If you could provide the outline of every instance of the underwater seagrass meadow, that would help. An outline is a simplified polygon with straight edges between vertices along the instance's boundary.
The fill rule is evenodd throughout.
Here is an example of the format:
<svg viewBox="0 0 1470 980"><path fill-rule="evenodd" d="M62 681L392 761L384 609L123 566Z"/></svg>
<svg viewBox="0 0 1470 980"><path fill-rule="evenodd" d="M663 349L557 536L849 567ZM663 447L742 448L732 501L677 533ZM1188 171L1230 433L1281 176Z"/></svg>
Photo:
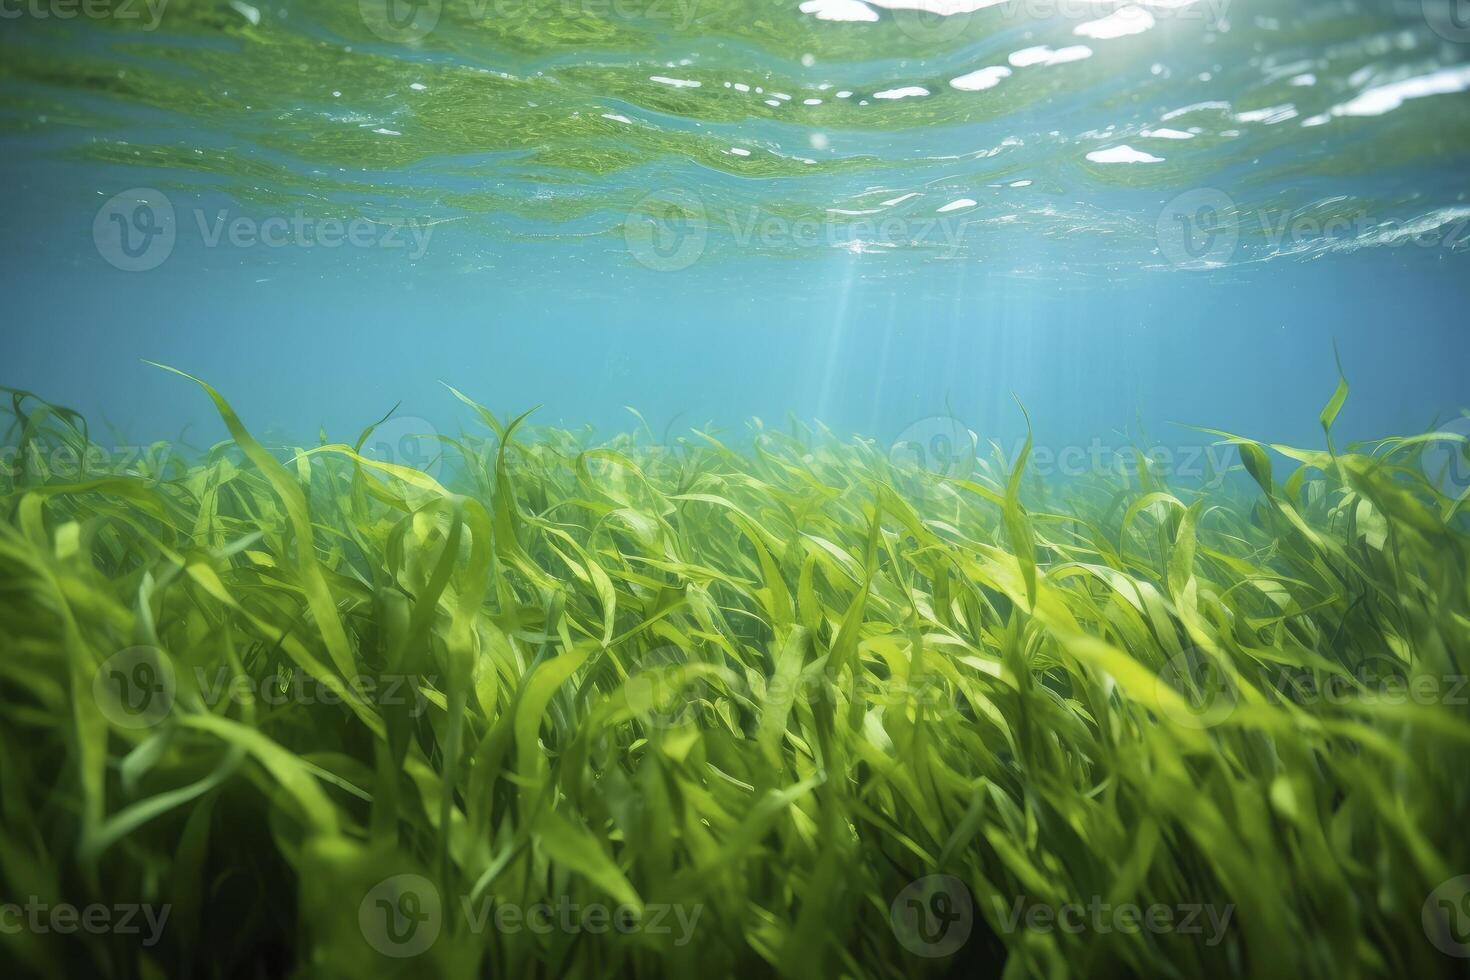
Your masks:
<svg viewBox="0 0 1470 980"><path fill-rule="evenodd" d="M1456 978L1470 967L1470 10L1452 0L0 0L0 976L28 978L730 978Z"/></svg>

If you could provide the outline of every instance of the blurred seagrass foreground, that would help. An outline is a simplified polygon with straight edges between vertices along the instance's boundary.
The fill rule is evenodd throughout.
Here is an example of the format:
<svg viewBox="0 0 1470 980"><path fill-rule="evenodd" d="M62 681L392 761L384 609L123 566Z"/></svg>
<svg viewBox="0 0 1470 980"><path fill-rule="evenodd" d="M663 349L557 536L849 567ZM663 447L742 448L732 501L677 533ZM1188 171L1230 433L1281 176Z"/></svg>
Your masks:
<svg viewBox="0 0 1470 980"><path fill-rule="evenodd" d="M630 435L593 447L584 436L503 421L461 395L484 434L443 437L441 477L361 455L364 442L283 451L257 443L215 389L205 387L233 437L190 460L152 456L90 472L86 421L27 393L12 392L0 530L0 953L19 975L413 977L1080 975L1324 977L1456 975L1470 952L1469 697L1470 549L1462 488L1429 461L1463 465L1463 438L1438 434L1345 448L1330 439L1345 384L1322 413L1326 449L1305 451L1228 436L1241 465L1196 486L1167 486L1148 469L1045 486L999 453L956 477L897 463L868 441L759 427L741 450L702 432L663 447ZM84 462L65 476L46 467L57 445Z"/></svg>

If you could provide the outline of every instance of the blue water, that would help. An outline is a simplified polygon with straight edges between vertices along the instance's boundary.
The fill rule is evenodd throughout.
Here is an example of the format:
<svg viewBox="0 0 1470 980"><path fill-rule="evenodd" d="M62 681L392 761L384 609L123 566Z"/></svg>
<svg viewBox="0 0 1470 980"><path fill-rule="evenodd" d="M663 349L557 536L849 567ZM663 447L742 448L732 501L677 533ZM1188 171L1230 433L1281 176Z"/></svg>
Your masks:
<svg viewBox="0 0 1470 980"><path fill-rule="evenodd" d="M1337 382L1334 346L1353 391L1337 426L1344 440L1426 431L1470 403L1466 302L1470 297L1470 229L1464 227L1469 96L1455 80L1470 51L1430 34L1414 10L1399 26L1419 41L1355 59L1324 107L1412 79L1438 78L1440 89L1385 111L1304 130L1300 115L1265 132L1263 148L1231 146L1176 165L1183 140L1127 141L1168 156L1166 176L1134 179L1148 164L1088 165L1081 151L1125 142L1094 131L1151 116L1192 99L1151 90L1154 109L1126 109L1126 80L1061 91L994 119L868 132L831 130L831 140L896 160L888 171L801 178L799 196L836 207L930 190L941 172L951 182L927 197L924 214L965 193L975 200L963 246L850 248L849 227L811 245L734 240L726 226L688 267L653 269L613 219L523 220L454 206L448 192L497 183L515 193L608 193L674 186L770 213L791 195L792 178L743 177L668 155L625 170L533 177L505 160L438 157L358 175L390 199L401 183L445 192L412 213L434 221L423 249L208 243L205 230L220 212L258 223L334 197L311 193L319 161L251 146L273 122L219 123L21 72L10 78L0 174L6 335L0 381L78 410L119 443L171 439L205 447L224 432L197 388L144 362L168 363L216 384L253 429L293 442L346 441L391 409L443 433L473 422L444 382L503 413L539 406L535 421L609 435L647 425L660 440L706 425L738 435L755 419L781 426L788 415L889 444L915 422L946 417L1004 445L1024 435L1023 403L1043 447L1210 444L1191 424L1307 447L1323 444L1317 415ZM1179 194L1207 185L1260 208L1303 209L1350 198L1368 222L1297 248L1250 238L1224 254L1161 259L1156 219ZM228 146L243 159L283 160L302 181L266 205L172 166L90 158L97 130L37 123L60 105L109 106L125 115L100 131L114 145ZM100 206L131 188L159 188L177 212L177 237L165 261L143 272L114 268L93 230ZM1018 132L1031 142L1007 175L962 177L967 166L943 162ZM5 39L45 50L107 51L119 41L88 24ZM1314 45L1309 22L1293 48L1322 79L1345 30ZM901 80L931 71L923 58L850 65L847 72ZM1427 216L1436 242L1384 241L1379 223ZM149 60L167 32L130 36L113 58ZM1194 57L1173 41L1130 54L1130 66ZM1048 132L1086 128L1094 142L1035 149ZM752 121L761 134L797 142L789 122ZM931 63L973 68L961 43ZM720 50L722 42L683 34L683 51ZM579 60L564 51L540 61L544 73ZM687 228L654 224L651 233L675 244ZM415 49L401 78L417 77L424 49ZM664 113L669 130L705 125ZM195 30L171 48L209 46ZM1237 8L1233 32L1249 30L1253 20ZM44 93L50 112L25 106Z"/></svg>

